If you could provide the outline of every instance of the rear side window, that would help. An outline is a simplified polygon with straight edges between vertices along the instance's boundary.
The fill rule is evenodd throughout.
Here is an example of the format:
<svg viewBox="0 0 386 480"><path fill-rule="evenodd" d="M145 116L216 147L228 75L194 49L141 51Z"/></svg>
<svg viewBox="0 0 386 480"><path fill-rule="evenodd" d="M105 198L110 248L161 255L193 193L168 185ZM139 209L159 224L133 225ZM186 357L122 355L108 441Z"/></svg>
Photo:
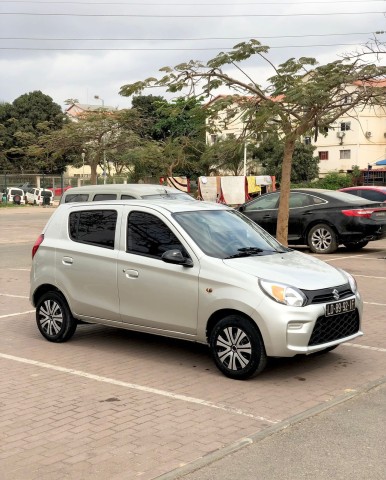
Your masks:
<svg viewBox="0 0 386 480"><path fill-rule="evenodd" d="M115 200L117 199L117 195L115 194L97 194L93 196L93 201L100 201L111 200Z"/></svg>
<svg viewBox="0 0 386 480"><path fill-rule="evenodd" d="M114 249L117 218L117 212L114 210L93 210L91 211L81 211L71 213L69 217L69 231L70 237L73 241L88 244L105 248Z"/></svg>
<svg viewBox="0 0 386 480"><path fill-rule="evenodd" d="M122 200L134 199L137 197L131 196L133 195L122 194L121 197Z"/></svg>
<svg viewBox="0 0 386 480"><path fill-rule="evenodd" d="M83 194L68 194L65 198L65 203L80 202L88 201L89 194L85 193Z"/></svg>
<svg viewBox="0 0 386 480"><path fill-rule="evenodd" d="M184 256L187 256L186 250L174 234L164 222L154 215L142 212L132 212L129 216L128 222L127 239L127 252L161 258L162 254L168 250L174 249L178 249L182 252Z"/></svg>

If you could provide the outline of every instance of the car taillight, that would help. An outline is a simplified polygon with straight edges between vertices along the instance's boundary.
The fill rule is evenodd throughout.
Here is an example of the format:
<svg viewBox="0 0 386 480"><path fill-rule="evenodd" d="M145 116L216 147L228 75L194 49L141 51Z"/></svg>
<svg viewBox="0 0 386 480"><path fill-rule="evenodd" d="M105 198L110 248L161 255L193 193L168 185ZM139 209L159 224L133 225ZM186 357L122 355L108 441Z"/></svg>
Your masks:
<svg viewBox="0 0 386 480"><path fill-rule="evenodd" d="M32 259L33 259L39 247L43 241L44 239L44 234L40 234L35 243L32 249Z"/></svg>
<svg viewBox="0 0 386 480"><path fill-rule="evenodd" d="M367 218L371 218L371 216L374 211L374 209L354 209L350 210L342 210L342 213L347 216L356 217Z"/></svg>

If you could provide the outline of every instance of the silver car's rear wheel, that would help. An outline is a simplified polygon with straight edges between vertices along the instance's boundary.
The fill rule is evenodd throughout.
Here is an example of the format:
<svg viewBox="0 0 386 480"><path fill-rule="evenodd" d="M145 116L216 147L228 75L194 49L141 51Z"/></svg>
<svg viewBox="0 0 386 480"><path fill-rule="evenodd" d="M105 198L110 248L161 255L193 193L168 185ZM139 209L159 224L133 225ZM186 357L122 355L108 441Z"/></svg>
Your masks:
<svg viewBox="0 0 386 480"><path fill-rule="evenodd" d="M337 238L335 233L333 229L329 226L325 224L319 224L312 227L308 235L308 244L311 251L315 253L323 254L327 254L332 253L336 251L338 247Z"/></svg>
<svg viewBox="0 0 386 480"><path fill-rule="evenodd" d="M77 323L72 316L64 297L58 292L51 291L44 294L38 301L36 308L36 319L39 330L46 339L53 342L63 342L72 337L75 332L77 325Z"/></svg>
<svg viewBox="0 0 386 480"><path fill-rule="evenodd" d="M218 322L213 329L210 336L210 344L212 355L216 364L220 371L230 378L239 379L246 379L261 372L266 366L267 359L263 342L260 334L257 328L248 320L242 316L234 315L230 315Z"/></svg>

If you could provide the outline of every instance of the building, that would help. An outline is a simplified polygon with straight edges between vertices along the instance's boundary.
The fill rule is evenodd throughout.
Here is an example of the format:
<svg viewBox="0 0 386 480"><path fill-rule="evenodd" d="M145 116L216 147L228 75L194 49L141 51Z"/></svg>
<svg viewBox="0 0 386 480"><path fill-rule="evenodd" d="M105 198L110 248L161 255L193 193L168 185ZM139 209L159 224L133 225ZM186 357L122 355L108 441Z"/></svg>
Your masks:
<svg viewBox="0 0 386 480"><path fill-rule="evenodd" d="M386 108L368 106L366 107L356 107L349 111L331 125L325 131L319 132L317 139L310 136L305 136L300 140L316 147L315 154L320 158L319 169L321 177L332 171L346 173L352 171L353 167L357 166L362 170L368 169L368 165L373 165L377 161L386 158ZM220 112L218 121L207 132L206 138L208 144L212 144L221 138L238 137L242 134L245 127L241 115L234 114L229 120L226 113ZM260 138L255 139L257 144L268 132L260 132ZM386 81L379 81L379 88L386 88ZM226 98L221 95L213 99L210 103ZM237 104L233 103L228 109L237 109ZM348 91L354 92L357 87L353 85ZM348 94L344 101L350 103L350 95Z"/></svg>

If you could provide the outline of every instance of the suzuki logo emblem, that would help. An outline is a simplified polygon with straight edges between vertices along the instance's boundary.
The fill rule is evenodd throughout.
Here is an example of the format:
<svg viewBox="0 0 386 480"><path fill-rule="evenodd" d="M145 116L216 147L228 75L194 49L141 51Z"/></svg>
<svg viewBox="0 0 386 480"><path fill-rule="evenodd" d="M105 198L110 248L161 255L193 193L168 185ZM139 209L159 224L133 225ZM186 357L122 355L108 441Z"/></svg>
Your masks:
<svg viewBox="0 0 386 480"><path fill-rule="evenodd" d="M340 295L337 289L334 289L332 292L332 294L335 300L339 300L340 296Z"/></svg>

